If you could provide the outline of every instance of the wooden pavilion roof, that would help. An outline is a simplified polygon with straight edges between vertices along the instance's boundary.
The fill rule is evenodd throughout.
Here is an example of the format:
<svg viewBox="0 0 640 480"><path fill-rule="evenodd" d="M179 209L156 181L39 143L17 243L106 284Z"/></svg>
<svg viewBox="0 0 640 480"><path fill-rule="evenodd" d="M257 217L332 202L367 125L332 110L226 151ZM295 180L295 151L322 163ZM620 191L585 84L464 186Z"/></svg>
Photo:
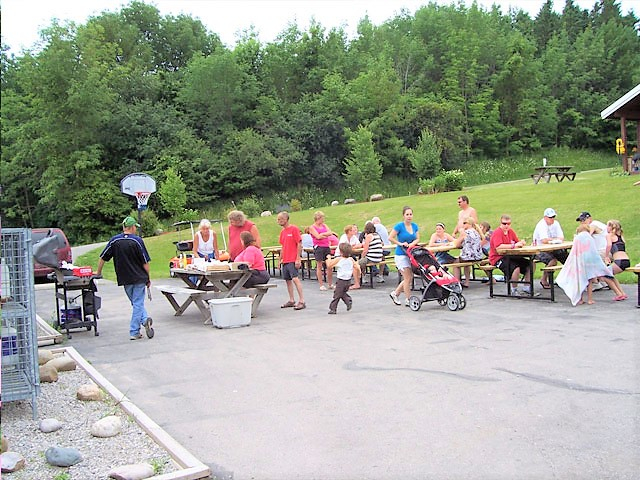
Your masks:
<svg viewBox="0 0 640 480"><path fill-rule="evenodd" d="M624 118L627 120L640 120L640 83L638 85L617 100L601 112L601 119Z"/></svg>

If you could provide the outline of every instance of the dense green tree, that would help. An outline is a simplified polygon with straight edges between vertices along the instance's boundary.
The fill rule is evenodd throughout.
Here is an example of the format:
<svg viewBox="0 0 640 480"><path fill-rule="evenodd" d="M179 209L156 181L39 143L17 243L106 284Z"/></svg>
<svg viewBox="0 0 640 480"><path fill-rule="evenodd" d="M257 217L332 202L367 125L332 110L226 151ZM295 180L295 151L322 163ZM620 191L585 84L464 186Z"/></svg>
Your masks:
<svg viewBox="0 0 640 480"><path fill-rule="evenodd" d="M536 18L536 21L534 25L534 33L536 40L537 46L539 50L544 50L547 44L554 34L559 31L562 23L561 17L553 11L553 0L545 0Z"/></svg>
<svg viewBox="0 0 640 480"><path fill-rule="evenodd" d="M163 209L171 215L175 217L183 213L187 202L186 187L179 173L175 171L172 167L168 167L164 173L164 178L160 183L158 190L158 195L160 203Z"/></svg>
<svg viewBox="0 0 640 480"><path fill-rule="evenodd" d="M432 178L436 176L442 168L440 158L442 149L438 144L438 140L434 134L426 127L421 133L417 146L409 152L409 159L413 170L418 177L424 179Z"/></svg>
<svg viewBox="0 0 640 480"><path fill-rule="evenodd" d="M344 176L346 183L354 194L365 200L369 200L369 195L376 190L382 177L383 169L378 155L374 149L372 139L372 133L367 129L360 125L355 132L348 132L347 137L348 155L345 161L345 171Z"/></svg>

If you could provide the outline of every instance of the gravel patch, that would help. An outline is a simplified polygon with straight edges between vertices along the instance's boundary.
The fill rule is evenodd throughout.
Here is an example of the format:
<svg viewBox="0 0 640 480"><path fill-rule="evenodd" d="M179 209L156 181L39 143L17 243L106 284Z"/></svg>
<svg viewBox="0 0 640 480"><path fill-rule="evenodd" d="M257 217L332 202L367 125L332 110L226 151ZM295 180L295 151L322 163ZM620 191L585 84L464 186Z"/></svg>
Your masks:
<svg viewBox="0 0 640 480"><path fill-rule="evenodd" d="M108 396L102 401L84 402L76 399L76 392L81 385L93 382L81 368L72 371L59 372L58 382L41 384L40 394L37 399L38 419L33 420L30 401L5 402L2 406L2 435L9 441L9 450L20 454L26 459L26 466L21 471L1 475L7 479L24 480L52 478L66 471L69 479L85 480L90 479L105 479L112 468L126 464L149 463L158 469L157 473L169 473L179 470L167 452L153 441L139 425L117 406L116 401ZM85 459L78 464L65 468L52 466L47 463L44 456L45 450L52 446L77 448ZM97 438L90 435L90 428L93 423L108 415L118 415L122 420L122 433L111 438ZM63 427L55 432L43 434L39 429L40 420L54 417L63 423Z"/></svg>

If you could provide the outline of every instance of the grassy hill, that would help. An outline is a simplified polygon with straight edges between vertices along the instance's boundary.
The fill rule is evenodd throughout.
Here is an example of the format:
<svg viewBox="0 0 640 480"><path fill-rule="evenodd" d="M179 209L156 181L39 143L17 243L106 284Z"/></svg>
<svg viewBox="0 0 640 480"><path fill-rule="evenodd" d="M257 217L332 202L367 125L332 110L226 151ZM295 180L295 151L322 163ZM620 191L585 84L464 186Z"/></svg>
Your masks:
<svg viewBox="0 0 640 480"><path fill-rule="evenodd" d="M567 238L571 239L577 225L576 218L581 211L589 211L594 218L606 223L610 219L618 219L622 224L632 265L640 261L640 186L633 187L634 178L626 176L612 176L609 169L580 172L572 183L567 181L535 184L529 179L465 188L463 192L450 192L431 195L415 195L388 199L377 202L334 206L324 206L299 212L291 212L291 222L301 228L312 223L314 210L321 209L326 215L326 222L334 231L341 231L346 224L355 223L361 229L366 221L377 215L388 228L401 220L402 207L407 204L414 209L414 221L419 224L421 237L425 242L434 231L436 222L444 222L449 232L454 228L459 210L455 199L463 193L470 198L470 203L478 212L481 221L486 220L495 228L502 213L511 215L514 229L520 237L531 241L534 227L541 218L545 208L554 207ZM186 230L180 234L173 232L159 236L144 238L152 259L151 277L155 279L168 277L168 261L175 253L174 241L188 238L191 234ZM252 219L257 225L261 234L263 246L277 245L280 230L275 216ZM75 264L97 266L99 249L78 258ZM624 283L635 283L635 274L625 273L617 277ZM111 262L105 266L103 273L106 278L115 279Z"/></svg>

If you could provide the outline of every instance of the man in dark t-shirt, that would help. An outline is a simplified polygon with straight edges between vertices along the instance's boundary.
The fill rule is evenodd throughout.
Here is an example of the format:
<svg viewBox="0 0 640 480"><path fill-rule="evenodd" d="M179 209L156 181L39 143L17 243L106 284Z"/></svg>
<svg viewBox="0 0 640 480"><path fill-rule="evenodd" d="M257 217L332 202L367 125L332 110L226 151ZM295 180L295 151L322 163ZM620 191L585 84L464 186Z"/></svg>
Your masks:
<svg viewBox="0 0 640 480"><path fill-rule="evenodd" d="M152 319L148 317L145 307L145 288L150 286L149 269L150 258L142 238L136 235L137 227L140 226L133 217L127 216L122 223L123 233L113 236L100 255L97 272L100 276L105 262L113 258L115 271L118 285L123 286L132 306L132 313L130 325L130 340L136 340L142 338L140 330L143 325L148 339L153 337Z"/></svg>

